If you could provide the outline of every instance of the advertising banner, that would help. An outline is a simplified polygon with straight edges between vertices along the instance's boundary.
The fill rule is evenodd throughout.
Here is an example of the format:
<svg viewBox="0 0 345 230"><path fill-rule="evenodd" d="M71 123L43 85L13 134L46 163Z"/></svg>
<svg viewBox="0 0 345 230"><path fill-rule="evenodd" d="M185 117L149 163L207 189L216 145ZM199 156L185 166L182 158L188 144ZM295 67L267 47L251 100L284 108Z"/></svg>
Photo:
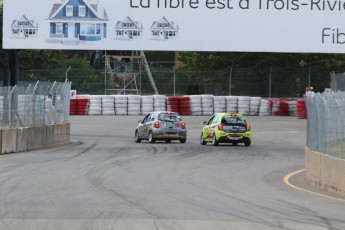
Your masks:
<svg viewBox="0 0 345 230"><path fill-rule="evenodd" d="M225 51L258 52L295 52L318 53L345 53L345 24L343 18L345 11L345 0L4 0L3 48L8 49L55 49L78 50L139 50L162 51Z"/></svg>

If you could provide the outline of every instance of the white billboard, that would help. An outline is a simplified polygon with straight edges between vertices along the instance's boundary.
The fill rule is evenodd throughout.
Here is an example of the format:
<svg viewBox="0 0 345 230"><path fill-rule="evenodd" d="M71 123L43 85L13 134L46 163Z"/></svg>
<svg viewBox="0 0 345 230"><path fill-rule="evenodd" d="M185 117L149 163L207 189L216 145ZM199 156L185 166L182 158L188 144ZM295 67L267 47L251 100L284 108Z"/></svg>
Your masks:
<svg viewBox="0 0 345 230"><path fill-rule="evenodd" d="M345 9L345 0L4 0L3 49L47 49L90 50L139 50L182 51L228 51L261 52L292 52L345 53L345 25L344 21Z"/></svg>

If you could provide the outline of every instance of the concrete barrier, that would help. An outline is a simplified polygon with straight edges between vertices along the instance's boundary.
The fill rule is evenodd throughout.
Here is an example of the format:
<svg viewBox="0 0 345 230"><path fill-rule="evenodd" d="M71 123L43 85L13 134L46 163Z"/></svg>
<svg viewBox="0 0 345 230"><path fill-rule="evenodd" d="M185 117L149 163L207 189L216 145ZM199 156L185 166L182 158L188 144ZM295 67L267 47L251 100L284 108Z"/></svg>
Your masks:
<svg viewBox="0 0 345 230"><path fill-rule="evenodd" d="M6 129L2 129L2 133L1 138L2 139L1 144L1 153L8 153L17 152L17 129L8 128Z"/></svg>
<svg viewBox="0 0 345 230"><path fill-rule="evenodd" d="M70 143L70 123L61 123L53 125L33 127L15 128L12 129L8 128L4 128L0 130L0 143L1 149L0 154L25 151L37 149L54 146L62 145Z"/></svg>
<svg viewBox="0 0 345 230"><path fill-rule="evenodd" d="M313 151L308 148L305 148L305 153L306 181L311 185L316 187L321 188L327 191L340 194L345 195L345 160L333 157L326 154L320 153Z"/></svg>

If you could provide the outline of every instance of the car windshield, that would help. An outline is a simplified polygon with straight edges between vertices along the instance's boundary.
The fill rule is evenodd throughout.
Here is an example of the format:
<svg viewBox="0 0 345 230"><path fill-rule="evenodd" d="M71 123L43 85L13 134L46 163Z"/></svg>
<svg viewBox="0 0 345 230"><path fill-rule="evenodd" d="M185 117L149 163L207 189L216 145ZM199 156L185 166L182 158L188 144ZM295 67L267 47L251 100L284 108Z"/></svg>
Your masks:
<svg viewBox="0 0 345 230"><path fill-rule="evenodd" d="M222 119L222 124L235 125L235 124L244 125L246 124L246 122L243 118L236 116L224 116Z"/></svg>
<svg viewBox="0 0 345 230"><path fill-rule="evenodd" d="M162 113L158 115L158 120L172 122L176 122L181 121L181 117L177 114L175 113Z"/></svg>

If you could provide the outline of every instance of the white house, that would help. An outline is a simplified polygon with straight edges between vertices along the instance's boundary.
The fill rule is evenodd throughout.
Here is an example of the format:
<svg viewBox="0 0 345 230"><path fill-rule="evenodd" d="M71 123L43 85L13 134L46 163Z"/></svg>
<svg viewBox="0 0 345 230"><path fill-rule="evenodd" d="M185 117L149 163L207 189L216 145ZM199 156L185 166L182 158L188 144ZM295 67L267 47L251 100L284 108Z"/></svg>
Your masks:
<svg viewBox="0 0 345 230"><path fill-rule="evenodd" d="M106 11L101 4L101 0L59 0L59 2L55 3L52 8L48 19L50 23L50 40L47 42L59 42L63 43L74 42L77 44L81 41L89 41L87 42L99 41L107 37L107 24L109 20Z"/></svg>
<svg viewBox="0 0 345 230"><path fill-rule="evenodd" d="M38 35L38 31L39 27L37 23L33 20L29 20L24 14L19 20L13 20L11 27L11 31L12 37L21 38L26 38L33 37Z"/></svg>
<svg viewBox="0 0 345 230"><path fill-rule="evenodd" d="M152 39L159 40L163 40L174 39L178 37L179 27L179 26L172 21L169 21L164 17L159 20L160 21L155 21L152 23L151 30L151 35Z"/></svg>
<svg viewBox="0 0 345 230"><path fill-rule="evenodd" d="M116 39L128 40L142 37L143 29L143 28L142 24L137 21L132 20L130 17L126 17L123 21L119 21L116 23L115 30L115 35Z"/></svg>

